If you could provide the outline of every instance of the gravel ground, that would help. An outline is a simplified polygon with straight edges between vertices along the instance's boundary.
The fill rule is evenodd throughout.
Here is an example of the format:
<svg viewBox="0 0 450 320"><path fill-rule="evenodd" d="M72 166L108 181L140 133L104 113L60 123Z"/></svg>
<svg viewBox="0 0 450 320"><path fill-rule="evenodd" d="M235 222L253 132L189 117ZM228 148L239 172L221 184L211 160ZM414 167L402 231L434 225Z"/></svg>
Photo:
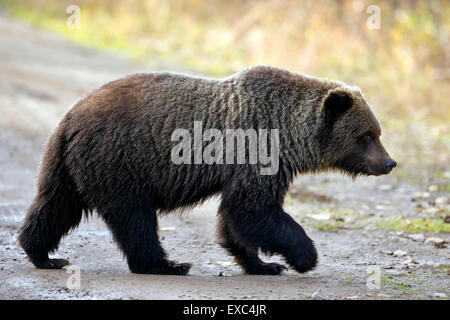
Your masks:
<svg viewBox="0 0 450 320"><path fill-rule="evenodd" d="M215 224L218 199L213 199L184 216L170 215L160 219L160 235L171 259L194 264L188 276L135 275L130 273L122 256L103 222L95 217L82 223L79 228L63 239L56 256L66 258L80 271L81 288L74 288L66 283L71 275L67 270L39 270L33 267L17 243L18 228L35 193L35 182L44 143L63 115L76 100L103 83L130 73L148 71L148 67L144 68L129 64L124 57L95 51L75 45L57 36L31 28L0 12L0 299L436 299L446 299L450 295L449 266L449 249L442 245L440 249L427 239L433 236L448 241L448 234L425 234L413 235L376 228L376 221L396 216L415 217L419 215L416 202L411 201L416 193L426 191L419 186L409 185L390 176L361 178L354 181L336 174L303 176L296 180L286 206L287 211L304 226L307 232L316 243L320 259L317 269L305 274L298 274L290 270L279 276L245 276L215 241ZM424 196L431 200L449 196L444 193L432 192ZM267 257L266 260L279 261L279 257Z"/></svg>

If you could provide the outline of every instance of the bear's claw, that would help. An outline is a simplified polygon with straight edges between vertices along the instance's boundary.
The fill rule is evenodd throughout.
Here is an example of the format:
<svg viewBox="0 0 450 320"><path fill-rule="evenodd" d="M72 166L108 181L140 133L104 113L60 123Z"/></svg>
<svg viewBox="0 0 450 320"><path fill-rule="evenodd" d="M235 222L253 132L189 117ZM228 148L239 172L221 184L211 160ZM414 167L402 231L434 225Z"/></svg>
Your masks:
<svg viewBox="0 0 450 320"><path fill-rule="evenodd" d="M69 264L69 261L65 259L48 259L43 262L37 263L36 266L37 268L44 269L60 269L65 266Z"/></svg>
<svg viewBox="0 0 450 320"><path fill-rule="evenodd" d="M246 270L247 275L248 274L257 275L279 275L283 270L287 270L287 267L281 264L275 263L259 263L261 264L254 265L250 268Z"/></svg>
<svg viewBox="0 0 450 320"><path fill-rule="evenodd" d="M140 268L132 267L130 268L133 273L144 274L156 274L177 275L186 275L189 271L193 264L187 263L178 263L174 261L163 261L162 263L150 267Z"/></svg>

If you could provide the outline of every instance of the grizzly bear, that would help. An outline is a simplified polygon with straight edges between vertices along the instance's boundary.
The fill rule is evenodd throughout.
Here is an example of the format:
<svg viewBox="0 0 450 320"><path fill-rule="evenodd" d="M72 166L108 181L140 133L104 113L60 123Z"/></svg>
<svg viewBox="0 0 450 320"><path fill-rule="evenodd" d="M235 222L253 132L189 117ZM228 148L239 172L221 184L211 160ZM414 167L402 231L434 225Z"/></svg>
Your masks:
<svg viewBox="0 0 450 320"><path fill-rule="evenodd" d="M388 174L396 165L380 142L380 126L359 89L337 81L326 80L265 66L257 66L223 79L210 79L171 73L136 74L108 83L81 100L66 114L47 144L38 180L37 193L20 232L19 241L32 263L39 268L61 268L69 263L63 259L50 259L48 254L56 250L62 237L78 225L83 215L96 211L109 227L115 240L127 259L130 270L135 273L185 275L192 265L168 260L158 238L157 216L176 210L185 211L215 195L222 195L218 215L218 235L221 246L229 252L247 274L280 274L286 267L281 264L263 262L257 252L282 255L287 263L300 273L316 267L317 255L313 242L298 223L283 210L283 201L289 186L297 174L337 170L352 176ZM260 170L269 164L251 160L255 145L250 143L248 134L244 136L244 161L224 161L226 149L214 148L214 161L197 161L195 154L183 154L189 149L180 148L173 151L181 141L174 141L174 131L179 130L196 135L193 126L197 124L220 133L232 129L276 132L275 139L265 139L267 153L277 164L273 172L265 173ZM208 139L193 143L194 150L208 146ZM189 160L184 162L174 161L174 154ZM238 151L234 144L231 151Z"/></svg>

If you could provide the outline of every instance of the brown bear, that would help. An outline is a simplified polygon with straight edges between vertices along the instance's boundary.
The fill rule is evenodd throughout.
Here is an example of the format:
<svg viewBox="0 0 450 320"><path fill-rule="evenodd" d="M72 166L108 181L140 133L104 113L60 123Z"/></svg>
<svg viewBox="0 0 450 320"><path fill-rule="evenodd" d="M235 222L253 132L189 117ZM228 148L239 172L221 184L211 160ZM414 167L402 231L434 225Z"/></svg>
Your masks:
<svg viewBox="0 0 450 320"><path fill-rule="evenodd" d="M258 256L258 251L282 255L287 263L299 272L305 272L316 266L317 255L313 242L301 227L281 208L289 185L297 174L334 169L353 176L388 174L396 165L380 143L380 126L359 89L337 81L326 80L265 66L257 66L223 79L210 79L170 73L135 74L109 83L94 91L75 105L65 116L48 142L38 180L38 192L29 210L19 237L20 243L35 266L39 268L61 268L69 262L62 259L50 259L48 254L56 250L62 237L79 224L83 213L88 214L95 210L111 230L114 238L125 255L131 271L137 273L186 275L192 265L167 260L158 238L157 216L175 210L186 210L217 194L221 195L218 229L220 243L249 274L278 274L286 267L280 264L263 262ZM230 129L242 130L244 141L240 146L246 153L238 160L239 155L228 158L229 151L239 152L238 143L227 145L225 152L217 140L211 153L213 161L203 161L199 152L213 143L213 138L195 141L195 125L211 130L215 139ZM258 147L265 148L265 155L276 163L274 172L262 172L269 162L253 157ZM263 133L265 129L277 133L270 139L260 138L258 145L251 141L252 132ZM188 139L180 148L180 137ZM194 147L190 155L185 145ZM194 142L188 138L189 133L194 136Z"/></svg>

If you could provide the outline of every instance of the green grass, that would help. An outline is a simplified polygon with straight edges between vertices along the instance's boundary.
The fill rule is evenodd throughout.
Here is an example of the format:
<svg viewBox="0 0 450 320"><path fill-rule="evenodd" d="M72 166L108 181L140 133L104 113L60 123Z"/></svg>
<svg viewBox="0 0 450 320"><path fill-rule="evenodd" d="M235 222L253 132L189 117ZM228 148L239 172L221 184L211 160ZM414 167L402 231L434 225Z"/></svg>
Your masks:
<svg viewBox="0 0 450 320"><path fill-rule="evenodd" d="M392 279L388 277L381 277L381 284L382 288L384 288L396 290L405 292L409 294L411 294L415 292L416 291L412 289L410 285L405 284L397 282Z"/></svg>
<svg viewBox="0 0 450 320"><path fill-rule="evenodd" d="M377 227L390 230L407 232L408 233L418 233L431 232L436 233L443 232L447 233L450 232L450 224L445 223L441 220L437 219L421 218L415 218L407 219L402 217L393 218L379 219L376 223Z"/></svg>
<svg viewBox="0 0 450 320"><path fill-rule="evenodd" d="M348 278L344 278L342 281L343 284L346 285L353 285L358 279L354 277L346 277Z"/></svg>
<svg viewBox="0 0 450 320"><path fill-rule="evenodd" d="M338 232L340 228L341 229L343 224L338 222L321 222L323 221L316 223L314 226L317 230L327 232Z"/></svg>
<svg viewBox="0 0 450 320"><path fill-rule="evenodd" d="M320 231L327 232L338 232L342 229L358 229L364 226L368 218L359 214L353 210L349 209L335 208L330 208L324 211L330 214L330 219L316 222L312 223L313 227ZM314 221L314 219L310 219Z"/></svg>
<svg viewBox="0 0 450 320"><path fill-rule="evenodd" d="M450 264L441 264L437 266L436 265L435 269L441 271L446 274L449 275L450 275Z"/></svg>

